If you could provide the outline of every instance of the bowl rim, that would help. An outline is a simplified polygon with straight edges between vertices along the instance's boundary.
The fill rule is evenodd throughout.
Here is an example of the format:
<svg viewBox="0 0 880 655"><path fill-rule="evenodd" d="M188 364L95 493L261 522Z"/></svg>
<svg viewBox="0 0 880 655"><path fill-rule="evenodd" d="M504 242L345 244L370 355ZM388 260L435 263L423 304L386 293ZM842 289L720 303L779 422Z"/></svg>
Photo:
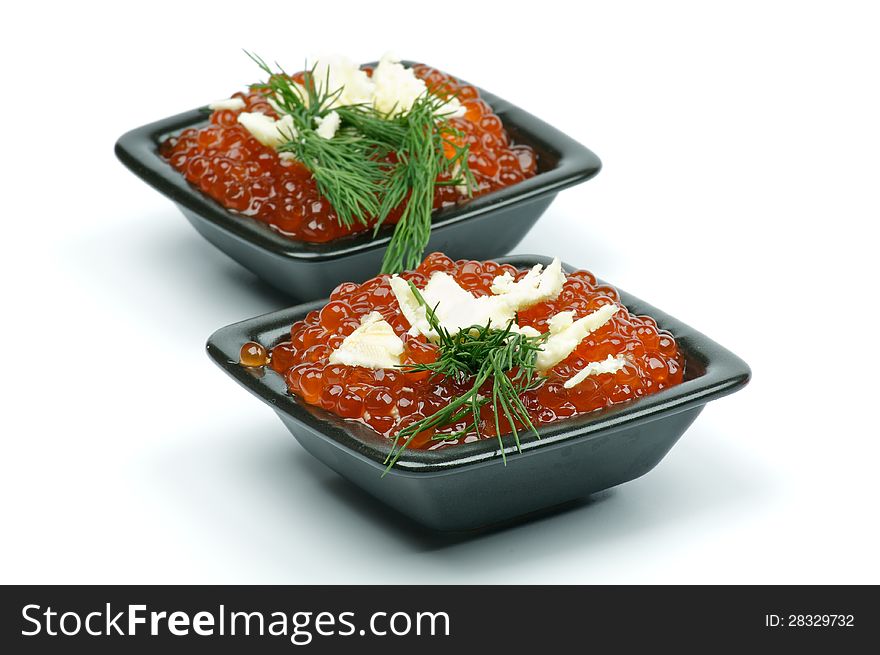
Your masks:
<svg viewBox="0 0 880 655"><path fill-rule="evenodd" d="M686 378L682 383L645 397L571 418L537 426L540 439L531 434L521 434L522 455L571 444L688 410L739 390L747 384L751 376L750 368L742 359L684 323L616 287L622 302L634 314L653 316L660 328L671 332L684 353L686 361ZM328 298L300 304L229 325L215 331L209 338L206 345L208 356L230 376L277 412L310 429L341 449L377 467L385 468L382 463L389 450L389 442L365 425L341 418L319 407L308 405L288 392L282 376L269 369L249 369L238 364L238 353L243 342L254 340L270 348L285 338L292 323L326 304ZM391 471L397 474L424 474L481 464L503 459L498 440L493 438L436 450L406 450ZM551 257L531 255L516 255L493 259L500 263L509 263L519 268L550 263ZM507 457L520 456L510 435L506 435L504 452ZM564 270L569 273L579 269L563 263Z"/></svg>
<svg viewBox="0 0 880 655"><path fill-rule="evenodd" d="M393 228L389 226L381 229L375 240L369 231L336 239L323 243L310 243L286 237L254 218L233 212L188 183L184 177L158 155L158 144L167 136L184 129L206 123L211 112L206 105L132 129L121 136L115 144L115 152L120 161L136 175L159 192L229 234L246 240L264 250L281 257L312 261L332 259L385 248L390 240ZM477 86L480 95L492 108L518 143L552 152L558 163L551 169L541 170L533 177L508 187L485 194L460 205L435 211L432 220L432 230L438 230L517 204L525 203L588 180L601 171L601 161L592 151L552 126L513 104ZM403 61L405 65L412 66L415 62Z"/></svg>

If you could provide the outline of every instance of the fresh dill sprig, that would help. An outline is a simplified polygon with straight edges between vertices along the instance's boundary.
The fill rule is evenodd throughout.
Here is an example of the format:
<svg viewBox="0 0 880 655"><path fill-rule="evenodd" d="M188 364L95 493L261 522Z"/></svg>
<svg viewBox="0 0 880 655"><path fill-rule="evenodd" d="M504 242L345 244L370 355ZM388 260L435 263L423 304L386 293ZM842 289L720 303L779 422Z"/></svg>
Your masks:
<svg viewBox="0 0 880 655"><path fill-rule="evenodd" d="M457 439L471 430L479 432L481 407L491 403L494 415L494 426L505 465L506 457L498 416L503 415L510 425L518 451L521 447L516 420L537 436L537 431L520 396L527 391L537 388L544 381L535 374L536 358L549 334L531 337L512 331L515 320L511 319L502 330L488 324L484 326L475 325L451 335L440 323L433 308L429 307L413 283L408 283L420 304L424 306L429 324L439 337L439 356L435 362L404 366L405 371L429 371L433 376L450 377L460 382L471 381L470 389L433 414L404 428L397 434L385 461L387 474L416 435L427 430L438 429L469 419L464 429L453 432L435 434L434 440ZM480 390L488 382L492 383L491 399L481 395Z"/></svg>
<svg viewBox="0 0 880 655"><path fill-rule="evenodd" d="M247 53L269 76L266 82L258 86L266 90L273 105L279 114L291 116L295 130L293 134L281 134L289 140L278 147L278 152L290 152L311 171L319 191L333 206L341 225L349 227L355 223L366 225L369 216L375 216L379 210L379 196L387 174L379 159L389 151L387 145L355 130L345 129L331 139L325 139L315 132L315 120L325 117L343 89L329 90L329 79L322 85L314 82L314 68L305 72L302 88L279 67L279 72L275 72L258 56Z"/></svg>
<svg viewBox="0 0 880 655"><path fill-rule="evenodd" d="M276 72L257 55L246 53L268 76L267 81L253 87L265 89L273 107L281 115L290 115L295 129L278 148L278 152L290 152L311 171L319 191L333 206L341 226L350 227L357 222L365 226L374 217L376 232L395 208L402 207L402 214L396 225L382 262L381 273L395 273L418 265L429 242L435 186L440 185L462 185L469 195L476 186L468 164L468 145L459 145L461 135L449 122L448 100L426 93L416 100L409 112L382 114L372 107L363 104L334 106L344 89L330 90L329 75L321 84L315 80L314 67L304 73L304 85L299 85L279 67ZM315 132L316 119L323 119L332 110L340 116L340 129L332 139L325 139Z"/></svg>
<svg viewBox="0 0 880 655"><path fill-rule="evenodd" d="M460 135L442 115L447 101L426 93L416 101L410 111L399 119L405 126L403 141L396 150L398 166L392 171L380 211L376 231L393 208L405 202L404 208L385 253L380 272L393 273L417 267L422 258L430 237L435 187L441 174L447 174L452 178L448 183L465 186L469 194L475 185L467 164L468 146L458 146L456 139ZM452 151L452 157L447 156L444 145Z"/></svg>

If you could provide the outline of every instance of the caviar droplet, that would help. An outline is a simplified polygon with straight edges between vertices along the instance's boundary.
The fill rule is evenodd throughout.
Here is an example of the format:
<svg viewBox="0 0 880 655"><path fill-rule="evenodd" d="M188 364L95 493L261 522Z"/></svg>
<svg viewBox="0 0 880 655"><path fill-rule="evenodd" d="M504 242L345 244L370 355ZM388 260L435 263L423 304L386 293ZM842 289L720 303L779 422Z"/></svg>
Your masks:
<svg viewBox="0 0 880 655"><path fill-rule="evenodd" d="M265 347L258 343L251 341L246 343L241 347L240 354L240 365L247 367L261 367L266 365L269 361L269 355Z"/></svg>

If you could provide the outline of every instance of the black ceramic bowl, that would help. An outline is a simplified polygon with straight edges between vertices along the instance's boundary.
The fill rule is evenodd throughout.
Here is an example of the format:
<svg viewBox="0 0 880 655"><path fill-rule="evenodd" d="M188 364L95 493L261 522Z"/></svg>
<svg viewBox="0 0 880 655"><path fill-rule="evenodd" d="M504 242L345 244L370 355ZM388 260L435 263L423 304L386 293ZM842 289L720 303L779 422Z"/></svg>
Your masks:
<svg viewBox="0 0 880 655"><path fill-rule="evenodd" d="M115 148L118 158L135 174L176 203L195 229L214 245L273 286L301 301L325 297L342 281L361 281L377 274L393 228L383 228L374 240L371 232L345 237L321 245L288 239L257 220L231 212L190 184L158 155L158 145L164 138L190 127L200 127L208 123L208 108L199 108L137 128L120 137ZM559 190L588 180L599 172L602 163L592 152L556 129L521 109L481 89L481 97L490 104L515 142L531 146L538 155L538 174L528 180L474 199L462 205L435 212L431 238L426 252L442 251L454 259L491 259L508 253L517 245L551 203Z"/></svg>
<svg viewBox="0 0 880 655"><path fill-rule="evenodd" d="M440 530L464 530L482 527L564 503L637 478L656 466L710 400L732 393L747 384L751 370L742 360L695 330L629 294L620 291L621 301L632 313L650 315L673 334L685 356L685 379L681 384L642 399L540 427L540 440L532 435L522 438L522 453L517 453L512 443L506 448L507 466L503 462L497 440L489 439L435 451L408 450L383 479L384 461L389 449L387 441L362 424L346 421L322 409L309 406L287 392L283 379L272 371L245 368L238 364L239 348L249 339L270 347L289 338L290 325L327 301L314 301L218 329L208 340L207 353L223 370L276 411L293 435L311 454L373 496L426 526ZM520 267L550 263L550 258L525 255L498 259Z"/></svg>

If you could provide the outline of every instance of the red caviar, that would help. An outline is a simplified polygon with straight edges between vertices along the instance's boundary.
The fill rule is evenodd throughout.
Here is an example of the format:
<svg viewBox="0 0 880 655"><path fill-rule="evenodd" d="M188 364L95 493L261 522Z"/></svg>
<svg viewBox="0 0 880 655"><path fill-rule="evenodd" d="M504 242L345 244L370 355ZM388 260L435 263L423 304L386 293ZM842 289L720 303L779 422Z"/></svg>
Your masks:
<svg viewBox="0 0 880 655"><path fill-rule="evenodd" d="M289 390L307 403L321 407L344 418L361 421L386 437L393 437L399 430L436 412L469 388L447 378L430 378L426 372L412 373L389 369L376 370L327 364L329 355L359 325L361 317L377 310L405 342L403 364L436 361L438 349L423 337L406 334L410 327L391 290L388 275L380 275L361 284L343 283L334 290L327 305L292 325L290 339L273 348L270 367L285 377ZM658 328L655 320L648 316L637 316L622 308L605 325L586 337L566 359L553 367L540 387L521 396L535 425L552 422L651 394L683 381L684 358L671 334ZM518 314L518 323L546 331L548 320L560 311L573 311L577 319L607 304L620 302L618 292L610 286L598 284L595 277L585 270L569 274L558 299L535 305ZM441 253L433 253L415 270L400 274L421 289L434 271L446 271L463 287L477 296L489 295L493 279L507 271L519 279L526 274L507 264L462 260L454 262ZM492 406L482 407L479 437L474 431L455 441L432 441L433 432L420 433L407 447L429 449L496 436ZM590 363L610 356L624 355L628 362L619 372L591 376L569 390L562 384ZM498 417L503 435L511 430L506 420ZM465 429L462 423L443 432Z"/></svg>
<svg viewBox="0 0 880 655"><path fill-rule="evenodd" d="M249 93L235 93L247 104L241 111L225 109L212 112L209 126L199 129L190 128L160 144L160 154L192 184L227 208L265 223L287 237L308 242L323 242L372 229L375 219L369 225L355 224L347 228L340 225L333 207L318 191L310 172L300 162L280 160L275 150L258 142L236 119L240 111L261 112L274 118L279 117L269 104L264 91L256 90ZM531 147L512 143L499 118L473 86L462 83L438 70L420 64L413 67L414 74L425 81L429 89L444 97L456 95L467 111L463 117L451 119L452 126L464 133L463 143L470 145L468 162L476 183L475 196L515 184L537 173L537 155ZM466 200L467 196L449 184L435 187L434 209L451 206ZM387 222L393 224L400 219L401 207L389 214ZM301 81L301 73L293 77Z"/></svg>

